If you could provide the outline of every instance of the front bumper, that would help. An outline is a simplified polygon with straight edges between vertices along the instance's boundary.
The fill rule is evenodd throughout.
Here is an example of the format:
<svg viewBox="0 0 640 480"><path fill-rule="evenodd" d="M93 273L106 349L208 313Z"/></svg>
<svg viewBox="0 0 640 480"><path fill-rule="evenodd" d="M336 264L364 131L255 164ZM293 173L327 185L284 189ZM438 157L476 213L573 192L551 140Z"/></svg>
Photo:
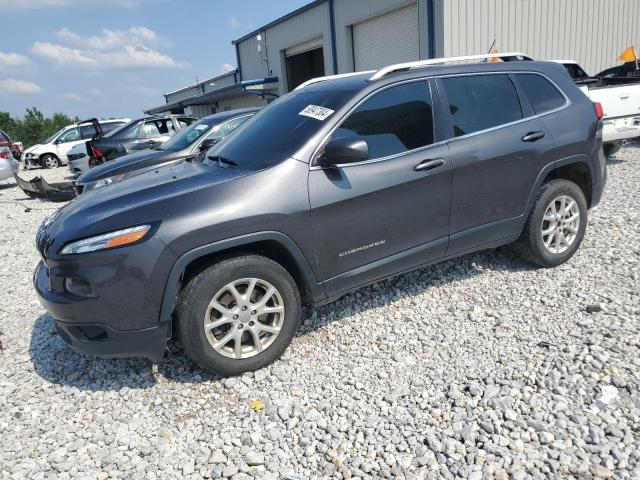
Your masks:
<svg viewBox="0 0 640 480"><path fill-rule="evenodd" d="M169 270L176 257L159 239L153 237L142 243L108 252L95 252L90 254L70 255L68 259L56 260L49 258L40 262L34 272L33 283L40 302L56 321L62 338L76 351L105 357L143 357L158 361L163 358L170 333L170 321L160 322L160 309ZM65 285L65 278L83 279L92 286L92 295L82 297L69 292Z"/></svg>
<svg viewBox="0 0 640 480"><path fill-rule="evenodd" d="M79 175L86 172L90 169L89 162L89 157L86 155L78 159L69 160L68 167L71 173L75 175Z"/></svg>
<svg viewBox="0 0 640 480"><path fill-rule="evenodd" d="M76 352L106 358L119 358L142 357L157 363L163 359L167 348L167 342L170 332L168 326L158 326L143 330L125 331L120 331L103 324L77 324L61 322L56 320L56 326L59 334L65 343Z"/></svg>

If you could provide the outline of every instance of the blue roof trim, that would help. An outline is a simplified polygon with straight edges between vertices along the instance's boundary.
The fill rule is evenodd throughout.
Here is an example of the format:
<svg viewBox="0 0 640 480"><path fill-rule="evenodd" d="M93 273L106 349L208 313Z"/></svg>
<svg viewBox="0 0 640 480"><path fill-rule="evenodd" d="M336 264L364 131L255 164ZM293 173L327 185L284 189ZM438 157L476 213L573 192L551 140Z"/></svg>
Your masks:
<svg viewBox="0 0 640 480"><path fill-rule="evenodd" d="M321 4L326 2L328 0L316 0L295 10L255 30L236 40L233 40L232 43L234 45L254 36L261 32L286 20L299 14L309 10Z"/></svg>

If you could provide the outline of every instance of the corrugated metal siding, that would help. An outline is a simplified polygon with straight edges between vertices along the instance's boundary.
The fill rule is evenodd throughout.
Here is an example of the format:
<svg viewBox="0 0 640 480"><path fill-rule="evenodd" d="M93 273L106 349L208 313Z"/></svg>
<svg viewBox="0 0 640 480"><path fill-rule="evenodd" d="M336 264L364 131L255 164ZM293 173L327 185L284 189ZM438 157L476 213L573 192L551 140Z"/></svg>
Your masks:
<svg viewBox="0 0 640 480"><path fill-rule="evenodd" d="M168 94L167 97L167 103L171 103L180 100L202 93L202 88L198 85L194 85L193 87L187 88L174 93Z"/></svg>
<svg viewBox="0 0 640 480"><path fill-rule="evenodd" d="M257 49L257 42L254 36L237 44L238 46L243 80L248 80L270 76L276 76L280 79L281 91L285 92L286 75L284 69L284 53L287 48L318 37L323 37L325 72L331 73L330 29L328 7L327 3L324 3L273 26L262 33L262 58ZM268 58L268 62L264 59Z"/></svg>
<svg viewBox="0 0 640 480"><path fill-rule="evenodd" d="M572 59L578 61L591 75L620 63L616 59L619 53L633 43L640 44L640 1L636 0L438 0L436 10L441 17L435 21L441 23L441 30L437 30L437 36L443 43L436 48L439 55L450 56L483 53L487 51L495 38L498 51L522 51L538 59Z"/></svg>
<svg viewBox="0 0 640 480"><path fill-rule="evenodd" d="M217 111L219 112L241 108L246 108L266 105L267 101L266 99L261 99L256 95L250 94L226 99L218 102L218 107Z"/></svg>

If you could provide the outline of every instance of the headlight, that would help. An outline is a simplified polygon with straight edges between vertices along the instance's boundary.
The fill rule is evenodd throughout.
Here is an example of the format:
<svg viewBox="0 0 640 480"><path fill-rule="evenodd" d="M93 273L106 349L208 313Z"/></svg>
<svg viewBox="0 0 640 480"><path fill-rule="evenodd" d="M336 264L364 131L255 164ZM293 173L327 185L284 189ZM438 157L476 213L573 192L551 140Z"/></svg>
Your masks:
<svg viewBox="0 0 640 480"><path fill-rule="evenodd" d="M100 188L105 186L119 181L126 177L122 174L116 176L108 177L91 182L87 183L83 188L83 192L86 192Z"/></svg>
<svg viewBox="0 0 640 480"><path fill-rule="evenodd" d="M62 250L61 254L73 254L90 252L99 250L110 249L135 243L143 238L151 228L151 225L142 225L112 232L69 243Z"/></svg>

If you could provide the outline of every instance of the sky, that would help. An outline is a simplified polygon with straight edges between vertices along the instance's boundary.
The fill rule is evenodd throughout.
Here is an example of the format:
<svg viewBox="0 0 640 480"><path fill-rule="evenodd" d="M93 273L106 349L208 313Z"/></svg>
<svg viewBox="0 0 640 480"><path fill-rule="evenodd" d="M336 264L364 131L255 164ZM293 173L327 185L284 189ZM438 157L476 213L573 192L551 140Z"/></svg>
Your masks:
<svg viewBox="0 0 640 480"><path fill-rule="evenodd" d="M9 0L0 0L0 109L20 118L27 107L35 106L46 115L58 112L80 117L137 117L144 109L165 103L163 94L236 67L235 49L230 42L311 1L309 0Z"/></svg>

